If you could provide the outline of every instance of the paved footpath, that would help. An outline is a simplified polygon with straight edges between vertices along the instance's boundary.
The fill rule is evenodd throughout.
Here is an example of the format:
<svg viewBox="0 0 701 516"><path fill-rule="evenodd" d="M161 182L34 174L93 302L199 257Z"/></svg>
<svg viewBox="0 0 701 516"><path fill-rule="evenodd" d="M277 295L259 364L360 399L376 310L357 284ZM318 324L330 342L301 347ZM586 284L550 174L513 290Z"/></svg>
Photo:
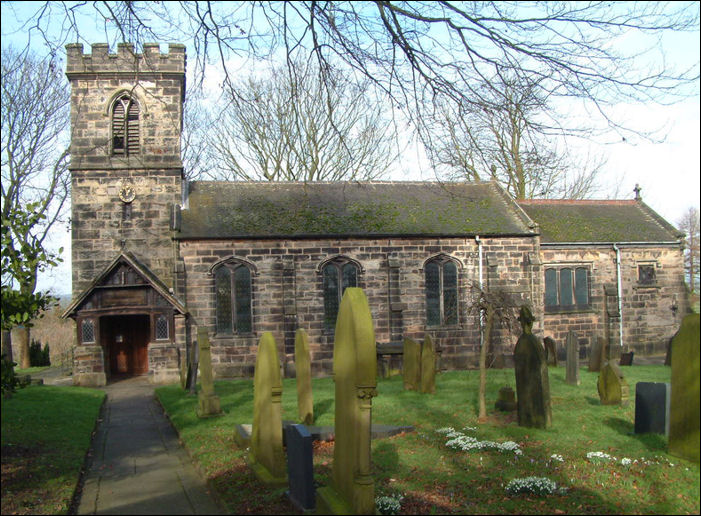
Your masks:
<svg viewBox="0 0 701 516"><path fill-rule="evenodd" d="M205 481L197 471L188 455L179 442L177 434L155 398L153 386L148 383L146 377L134 377L111 383L106 387L107 397L91 450L92 460L86 473L78 514L224 514L208 492Z"/></svg>

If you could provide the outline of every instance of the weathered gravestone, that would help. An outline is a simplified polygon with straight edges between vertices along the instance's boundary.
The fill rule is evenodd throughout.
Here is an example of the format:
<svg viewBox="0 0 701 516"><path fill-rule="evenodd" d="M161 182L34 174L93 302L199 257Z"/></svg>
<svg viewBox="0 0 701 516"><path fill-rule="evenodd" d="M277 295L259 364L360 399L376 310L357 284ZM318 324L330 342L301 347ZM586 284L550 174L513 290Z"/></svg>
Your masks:
<svg viewBox="0 0 701 516"><path fill-rule="evenodd" d="M546 360L547 365L558 366L557 352L557 348L556 343L551 337L547 336L543 339L543 341Z"/></svg>
<svg viewBox="0 0 701 516"><path fill-rule="evenodd" d="M669 434L670 401L671 383L636 382L634 431L636 434L643 433L655 433L667 435Z"/></svg>
<svg viewBox="0 0 701 516"><path fill-rule="evenodd" d="M435 349L433 341L430 336L426 334L421 348L420 389L421 393L435 393L436 359L437 355Z"/></svg>
<svg viewBox="0 0 701 516"><path fill-rule="evenodd" d="M579 368L579 345L576 333L571 330L568 333L566 341L566 382L571 385L580 385Z"/></svg>
<svg viewBox="0 0 701 516"><path fill-rule="evenodd" d="M312 436L304 425L299 424L285 426L289 488L286 494L296 508L302 511L312 511L315 507L315 493L313 471L313 459Z"/></svg>
<svg viewBox="0 0 701 516"><path fill-rule="evenodd" d="M700 376L700 333L699 314L692 314L684 317L679 331L672 342L671 361L671 383L669 453L694 462L699 463L700 453L699 445L700 435L700 388L699 384Z"/></svg>
<svg viewBox="0 0 701 516"><path fill-rule="evenodd" d="M629 399L629 387L619 367L611 359L605 363L601 369L597 384L597 387L601 403L605 405L620 405L624 406L628 405Z"/></svg>
<svg viewBox="0 0 701 516"><path fill-rule="evenodd" d="M215 416L221 414L220 401L219 397L215 394L212 371L210 346L207 329L199 327L197 336L200 358L199 363L201 374L201 389L198 395L198 405L196 413L201 418Z"/></svg>
<svg viewBox="0 0 701 516"><path fill-rule="evenodd" d="M270 332L265 332L260 339L256 359L253 384L254 388L254 414L251 435L251 444L249 454L249 465L260 480L269 484L283 485L287 483L283 450L281 404L282 388L280 366L275 340Z"/></svg>
<svg viewBox="0 0 701 516"><path fill-rule="evenodd" d="M634 353L635 352L632 351L628 352L622 352L619 361L619 365L624 366L632 366L633 362Z"/></svg>
<svg viewBox="0 0 701 516"><path fill-rule="evenodd" d="M589 372L599 372L601 369L603 351L602 345L602 341L595 335L593 335L591 345L589 360L589 364L588 368Z"/></svg>
<svg viewBox="0 0 701 516"><path fill-rule="evenodd" d="M498 400L495 404L495 408L498 410L508 412L516 410L517 406L516 402L515 393L511 387L507 386L500 388Z"/></svg>
<svg viewBox="0 0 701 516"><path fill-rule="evenodd" d="M295 361L298 404L299 420L306 425L310 425L314 422L313 407L313 398L311 380L311 364L308 340L308 336L304 330L298 329L295 336Z"/></svg>
<svg viewBox="0 0 701 516"><path fill-rule="evenodd" d="M419 390L421 379L421 345L416 341L408 337L404 337L403 362L402 369L404 388L406 390Z"/></svg>
<svg viewBox="0 0 701 516"><path fill-rule="evenodd" d="M521 426L541 428L548 428L552 422L551 404L549 388L548 371L545 359L543 346L538 338L532 334L532 326L535 319L528 307L524 305L521 308L519 318L523 331L517 342L514 353L514 365L516 380L518 423Z"/></svg>
<svg viewBox="0 0 701 516"><path fill-rule="evenodd" d="M360 288L350 287L345 290L338 313L335 334L333 365L335 388L335 427L336 431L331 484L317 490L317 510L322 514L375 514L374 483L371 473L371 419L372 397L376 396L376 374L377 364L373 323L366 296Z"/></svg>

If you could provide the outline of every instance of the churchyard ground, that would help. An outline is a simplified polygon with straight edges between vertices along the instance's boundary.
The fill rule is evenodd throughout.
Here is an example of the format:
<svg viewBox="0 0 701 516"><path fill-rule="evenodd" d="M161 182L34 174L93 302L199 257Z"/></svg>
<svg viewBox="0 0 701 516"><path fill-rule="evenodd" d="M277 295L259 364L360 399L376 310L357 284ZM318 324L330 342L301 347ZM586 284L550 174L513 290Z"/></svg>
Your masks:
<svg viewBox="0 0 701 516"><path fill-rule="evenodd" d="M580 370L581 386L567 384L565 380L565 367L549 368L553 426L545 430L517 426L515 413L503 413L492 409L500 387L515 386L513 369L489 370L488 379L489 422L477 424L477 395L478 371L443 372L436 378L436 395L404 390L401 376L378 380L378 396L373 399L373 423L414 426L417 431L371 442L376 496L403 497L399 514L461 513L526 514L670 514L699 513L699 466L666 453L667 438L656 434L634 435L634 400L626 407L601 405L595 384L599 374ZM202 420L196 416L197 397L188 395L175 385L157 388L157 394L187 447L231 513L286 514L298 513L284 496L285 488L272 488L259 483L245 462L246 451L234 444L235 424L253 422L253 386L251 380L216 381L215 386L224 415ZM313 379L315 425L333 425L334 387L330 377ZM556 485L552 495L508 494L508 482L527 477L547 478ZM632 389L637 382L669 382L670 368L650 365L622 368ZM327 485L333 459L333 442L314 443L314 475L318 485ZM298 412L295 379L284 379L282 401L283 420L296 420Z"/></svg>

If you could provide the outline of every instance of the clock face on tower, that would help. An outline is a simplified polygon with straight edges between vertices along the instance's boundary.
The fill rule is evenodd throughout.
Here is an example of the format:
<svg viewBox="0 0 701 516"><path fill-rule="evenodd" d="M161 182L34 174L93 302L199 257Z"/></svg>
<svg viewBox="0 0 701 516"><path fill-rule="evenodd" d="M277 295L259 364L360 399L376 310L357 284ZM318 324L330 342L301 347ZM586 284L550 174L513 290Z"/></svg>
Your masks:
<svg viewBox="0 0 701 516"><path fill-rule="evenodd" d="M131 185L126 184L121 187L119 193L119 197L121 201L125 203L129 203L133 201L136 196L135 188Z"/></svg>

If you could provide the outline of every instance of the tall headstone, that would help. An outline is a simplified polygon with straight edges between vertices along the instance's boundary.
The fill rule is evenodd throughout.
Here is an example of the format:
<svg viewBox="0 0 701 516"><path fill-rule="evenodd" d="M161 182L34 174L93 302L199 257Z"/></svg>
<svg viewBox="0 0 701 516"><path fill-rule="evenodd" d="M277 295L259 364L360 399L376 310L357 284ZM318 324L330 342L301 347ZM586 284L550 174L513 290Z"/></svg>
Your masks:
<svg viewBox="0 0 701 516"><path fill-rule="evenodd" d="M580 385L579 368L579 346L577 336L574 331L570 330L568 333L566 341L566 383L573 385Z"/></svg>
<svg viewBox="0 0 701 516"><path fill-rule="evenodd" d="M298 404L299 420L306 425L310 425L314 422L313 407L313 397L311 381L311 361L307 333L301 329L297 329L295 337L295 364Z"/></svg>
<svg viewBox="0 0 701 516"><path fill-rule="evenodd" d="M589 372L599 372L601 368L602 358L602 352L603 352L601 339L599 339L597 335L593 335L591 345L589 360L589 364L588 368Z"/></svg>
<svg viewBox="0 0 701 516"><path fill-rule="evenodd" d="M699 403L700 391L699 385L700 375L700 323L699 314L692 314L684 317L680 330L674 338L671 347L671 383L669 453L694 462L699 463L700 453L699 447L700 433L700 407Z"/></svg>
<svg viewBox="0 0 701 516"><path fill-rule="evenodd" d="M198 402L197 415L201 418L215 416L221 414L220 401L219 397L215 394L212 371L210 346L207 329L199 327L197 336L200 360L199 363L201 375L201 389L198 395Z"/></svg>
<svg viewBox="0 0 701 516"><path fill-rule="evenodd" d="M420 373L420 391L423 393L435 393L436 359L437 355L435 351L435 347L433 341L430 336L426 333L421 350L421 358L420 362L421 366Z"/></svg>
<svg viewBox="0 0 701 516"><path fill-rule="evenodd" d="M601 403L605 405L619 405L626 406L629 401L629 387L618 365L612 360L608 360L601 369L597 383L597 387Z"/></svg>
<svg viewBox="0 0 701 516"><path fill-rule="evenodd" d="M557 348L556 343L551 337L547 336L543 339L544 348L546 359L547 365L558 366L557 352Z"/></svg>
<svg viewBox="0 0 701 516"><path fill-rule="evenodd" d="M350 287L345 290L340 306L336 325L333 364L335 388L335 442L331 484L317 490L317 509L319 513L342 514L375 514L374 483L371 473L371 420L372 398L377 395L376 386L377 362L375 336L372 319L366 296L360 288Z"/></svg>
<svg viewBox="0 0 701 516"><path fill-rule="evenodd" d="M302 511L312 511L315 507L315 492L313 472L313 456L312 437L305 425L299 424L285 426L289 488L286 494L296 508Z"/></svg>
<svg viewBox="0 0 701 516"><path fill-rule="evenodd" d="M519 318L523 331L517 342L514 353L514 365L516 381L518 421L519 426L542 428L551 427L552 421L551 404L549 388L548 371L542 343L532 332L532 326L535 319L528 307L525 305L521 307Z"/></svg>
<svg viewBox="0 0 701 516"><path fill-rule="evenodd" d="M636 383L634 432L637 434L642 433L655 433L669 435L670 405L670 401L671 387L670 383L642 382Z"/></svg>
<svg viewBox="0 0 701 516"><path fill-rule="evenodd" d="M404 338L403 361L402 369L404 388L407 390L419 390L421 373L421 344L410 338L406 337Z"/></svg>
<svg viewBox="0 0 701 516"><path fill-rule="evenodd" d="M279 358L274 338L270 332L265 332L260 339L256 359L253 384L254 388L254 414L251 435L251 444L249 454L249 464L258 478L262 481L269 484L283 485L287 483L283 447L281 405L282 387Z"/></svg>

